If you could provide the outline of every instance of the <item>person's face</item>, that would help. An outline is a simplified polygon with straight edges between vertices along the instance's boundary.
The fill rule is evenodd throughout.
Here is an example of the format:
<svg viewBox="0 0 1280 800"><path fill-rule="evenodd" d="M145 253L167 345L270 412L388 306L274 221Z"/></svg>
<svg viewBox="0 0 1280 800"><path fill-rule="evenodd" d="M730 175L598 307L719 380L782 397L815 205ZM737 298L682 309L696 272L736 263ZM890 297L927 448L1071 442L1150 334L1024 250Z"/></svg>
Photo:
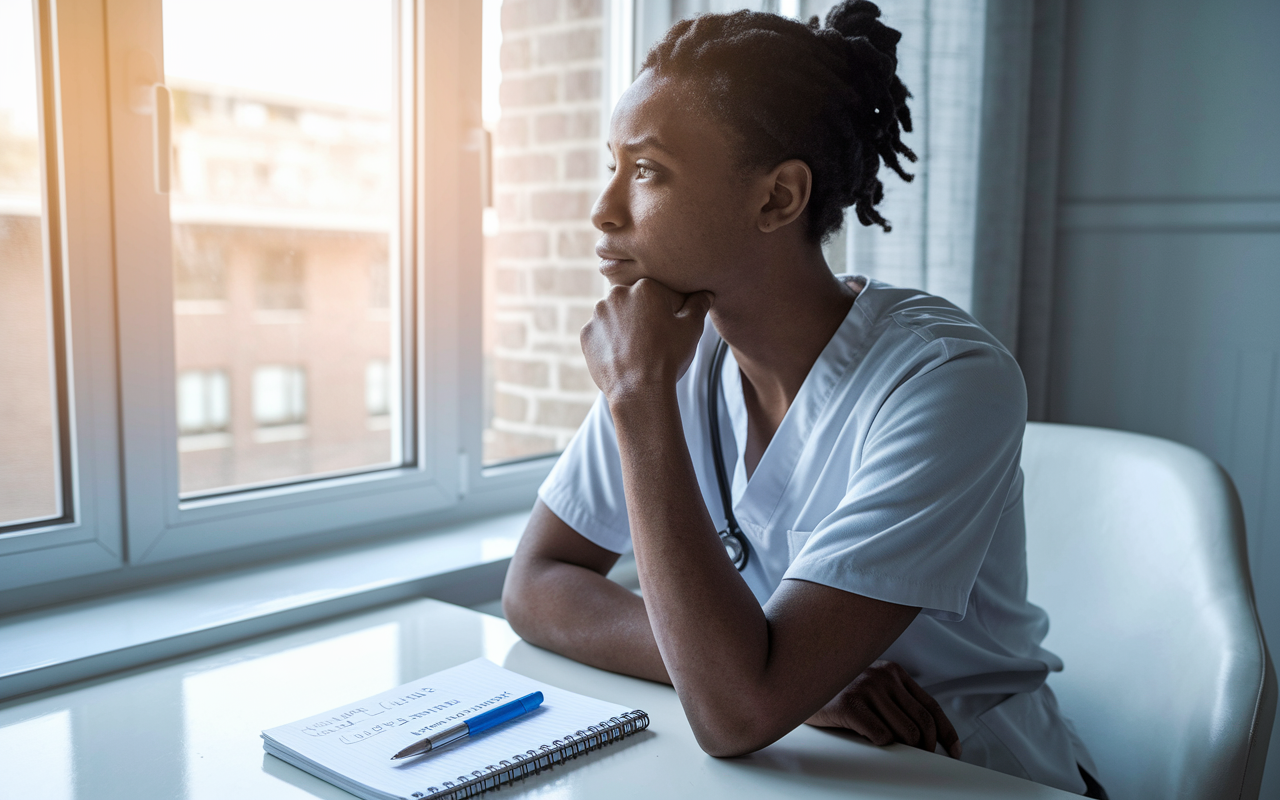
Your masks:
<svg viewBox="0 0 1280 800"><path fill-rule="evenodd" d="M678 82L657 79L646 70L622 96L613 115L608 143L612 176L593 208L592 222L603 234L596 247L601 271L613 285L628 285L643 277L652 278L678 292L715 291L725 280L741 279L750 257L759 211L768 199L767 185L744 174L735 161L730 137L724 127L696 109L691 95Z"/></svg>

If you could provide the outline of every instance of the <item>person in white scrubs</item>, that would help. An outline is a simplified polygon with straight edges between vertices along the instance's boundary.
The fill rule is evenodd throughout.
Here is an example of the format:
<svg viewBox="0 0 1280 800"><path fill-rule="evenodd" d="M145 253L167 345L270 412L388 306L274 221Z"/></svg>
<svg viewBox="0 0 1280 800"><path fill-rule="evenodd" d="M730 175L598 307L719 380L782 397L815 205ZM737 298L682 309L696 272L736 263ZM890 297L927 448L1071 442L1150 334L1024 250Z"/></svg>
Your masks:
<svg viewBox="0 0 1280 800"><path fill-rule="evenodd" d="M608 142L614 173L593 211L602 270L613 286L581 333L584 355L602 394L543 485L504 586L503 611L524 639L598 667L673 684L701 746L713 756L733 756L762 748L802 723L853 729L879 744L900 741L1073 792L1104 798L1091 758L1044 681L1063 663L1039 645L1048 629L1047 614L1028 602L1020 457L1027 403L1020 369L1010 353L969 315L941 298L857 276L831 274L820 246L851 204L864 224L888 225L876 208L884 192L874 169L883 162L905 177L897 157L914 158L899 136L910 127L906 89L894 74L897 33L880 22L875 5L859 0L836 6L822 29L767 14L708 15L674 25L615 109ZM643 599L604 577L620 555L634 549ZM717 477L712 418L717 422L728 510ZM734 563L718 533L735 521Z"/></svg>

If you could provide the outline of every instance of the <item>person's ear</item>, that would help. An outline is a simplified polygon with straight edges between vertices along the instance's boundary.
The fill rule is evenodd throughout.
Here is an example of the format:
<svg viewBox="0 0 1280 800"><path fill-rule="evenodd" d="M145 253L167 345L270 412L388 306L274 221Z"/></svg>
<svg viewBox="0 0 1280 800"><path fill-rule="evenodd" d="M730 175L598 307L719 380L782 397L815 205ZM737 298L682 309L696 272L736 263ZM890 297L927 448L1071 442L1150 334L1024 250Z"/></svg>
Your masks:
<svg viewBox="0 0 1280 800"><path fill-rule="evenodd" d="M808 165L801 160L791 159L777 166L767 177L769 192L768 200L760 210L756 226L763 232L771 233L793 222L804 212L810 197L812 186L812 174Z"/></svg>

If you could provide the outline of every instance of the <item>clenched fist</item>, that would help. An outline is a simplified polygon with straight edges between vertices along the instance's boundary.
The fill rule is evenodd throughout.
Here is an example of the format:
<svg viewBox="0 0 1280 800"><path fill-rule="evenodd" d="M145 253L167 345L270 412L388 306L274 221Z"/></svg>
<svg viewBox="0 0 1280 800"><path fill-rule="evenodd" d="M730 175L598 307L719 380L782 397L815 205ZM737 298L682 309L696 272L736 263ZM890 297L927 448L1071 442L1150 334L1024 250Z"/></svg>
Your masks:
<svg viewBox="0 0 1280 800"><path fill-rule="evenodd" d="M713 304L713 294L704 291L681 294L652 279L643 278L630 285L613 286L607 296L596 304L593 316L581 331L580 340L591 376L610 404L673 387L690 365L704 326L704 319Z"/></svg>

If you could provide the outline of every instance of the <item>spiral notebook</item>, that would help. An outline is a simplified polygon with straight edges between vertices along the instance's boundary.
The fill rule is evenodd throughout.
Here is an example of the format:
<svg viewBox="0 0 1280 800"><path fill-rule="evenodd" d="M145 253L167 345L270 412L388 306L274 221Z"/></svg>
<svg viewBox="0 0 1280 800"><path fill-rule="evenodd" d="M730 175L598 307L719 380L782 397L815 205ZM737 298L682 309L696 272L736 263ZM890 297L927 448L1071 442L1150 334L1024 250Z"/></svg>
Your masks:
<svg viewBox="0 0 1280 800"><path fill-rule="evenodd" d="M647 713L576 694L503 669L484 659L477 659L312 717L261 732L266 752L366 800L460 800L540 772L642 730L649 724ZM546 700L539 709L434 754L392 762L390 755L448 724L454 724L492 708L494 703L536 691L542 691Z"/></svg>

